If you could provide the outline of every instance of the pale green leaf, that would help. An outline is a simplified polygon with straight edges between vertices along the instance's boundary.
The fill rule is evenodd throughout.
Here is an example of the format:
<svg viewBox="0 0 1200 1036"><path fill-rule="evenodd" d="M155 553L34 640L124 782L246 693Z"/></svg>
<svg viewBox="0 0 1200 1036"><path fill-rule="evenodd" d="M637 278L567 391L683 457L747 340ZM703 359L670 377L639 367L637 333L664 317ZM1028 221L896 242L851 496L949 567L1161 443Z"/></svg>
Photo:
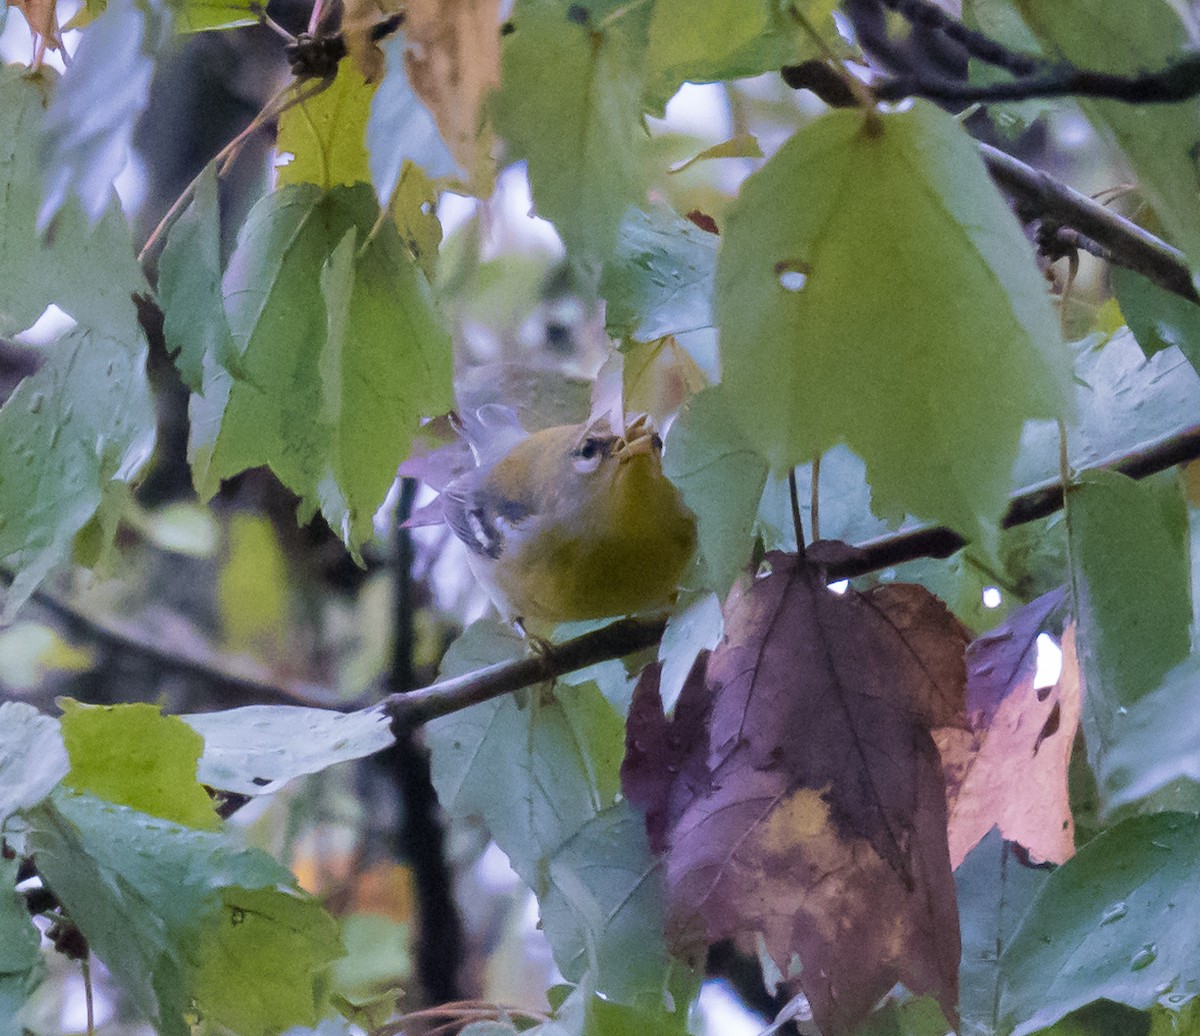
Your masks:
<svg viewBox="0 0 1200 1036"><path fill-rule="evenodd" d="M1110 269L1112 288L1128 326L1147 357L1172 346L1178 347L1196 370L1200 371L1200 306L1160 287L1148 279L1121 266L1113 265Z"/></svg>
<svg viewBox="0 0 1200 1036"><path fill-rule="evenodd" d="M443 807L453 816L481 818L518 873L539 895L546 887L545 864L569 838L614 800L619 791L619 765L624 752L623 720L593 684L548 690L538 687L486 702L433 721L426 726L433 781ZM483 658L491 661L520 656L522 644L496 622L476 622L451 648L443 664L443 676L472 671Z"/></svg>
<svg viewBox="0 0 1200 1036"><path fill-rule="evenodd" d="M1151 1012L1151 1024L1148 1036L1200 1036L1200 998L1191 997L1183 993L1169 993L1166 998L1167 1005L1156 1005Z"/></svg>
<svg viewBox="0 0 1200 1036"><path fill-rule="evenodd" d="M941 1008L933 997L927 996L890 999L873 1013L863 1025L855 1031L854 1036L946 1036L949 1030L947 1022Z"/></svg>
<svg viewBox="0 0 1200 1036"><path fill-rule="evenodd" d="M625 209L640 202L644 192L642 158L647 138L640 121L638 44L622 19L605 24L600 15L579 5L569 8L553 0L519 0L512 15L514 30L503 40L501 88L494 98L493 117L497 133L507 141L509 160L526 159L537 214L553 222L572 256L585 260L603 260L612 250Z"/></svg>
<svg viewBox="0 0 1200 1036"><path fill-rule="evenodd" d="M42 369L19 384L0 412L0 558L17 576L7 595L5 614L9 619L41 579L69 552L72 541L106 500L113 500L110 480L129 481L150 453L155 423L144 370L146 351L130 295L147 289L134 259L128 227L114 204L92 228L73 201L55 219L53 232L42 239L35 226L42 179L37 161L48 96L54 93L55 74L46 70L27 78L13 65L0 71L0 266L0 334L11 334L33 323L49 303L55 303L80 323L48 350Z"/></svg>
<svg viewBox="0 0 1200 1036"><path fill-rule="evenodd" d="M130 338L121 340L79 324L50 348L43 367L20 383L0 411L0 558L17 573L7 595L5 615L10 616L54 566L68 556L74 536L88 524L103 502L110 482L127 482L134 478L149 455L154 441L155 416L145 373L146 347L140 333L129 330Z"/></svg>
<svg viewBox="0 0 1200 1036"><path fill-rule="evenodd" d="M907 111L884 115L835 110L803 128L745 186L729 215L717 273L716 312L721 333L724 388L749 441L781 472L843 441L865 460L875 509L884 514L910 513L988 542L1007 503L1010 476L1024 422L1033 417L1055 417L1063 408L1066 359L1046 288L1020 226L985 171L975 145L952 117L919 101Z"/></svg>
<svg viewBox="0 0 1200 1036"><path fill-rule="evenodd" d="M708 0L700 5L689 0L659 0L654 5L648 33L646 103L649 109L658 113L683 82L707 82L753 76L816 56L816 48L785 4L775 0ZM832 15L837 0L805 0L793 6L830 45L839 42Z"/></svg>
<svg viewBox="0 0 1200 1036"><path fill-rule="evenodd" d="M56 676L84 672L96 664L96 654L91 648L75 646L50 625L31 621L17 621L0 631L0 681L11 693L22 695L45 690Z"/></svg>
<svg viewBox="0 0 1200 1036"><path fill-rule="evenodd" d="M1200 930L1194 922L1200 907L1194 864L1200 852L1200 822L1194 814L1162 813L1131 818L1093 839L1046 880L1001 956L1000 1030L1019 1036L1036 1032L1086 1004L1105 999L1143 1011L1170 994L1193 994L1200 990Z"/></svg>
<svg viewBox="0 0 1200 1036"><path fill-rule="evenodd" d="M885 534L900 523L879 517L872 511L873 501L863 460L840 444L821 454L819 476L819 538L813 526L811 507L813 465L804 463L795 469L802 523L807 539L832 539L857 543ZM785 475L772 475L768 480L760 503L756 527L766 550L795 551L796 544L788 481Z"/></svg>
<svg viewBox="0 0 1200 1036"><path fill-rule="evenodd" d="M1012 0L962 0L962 19L966 25L1017 53L1044 56L1040 45L1013 5ZM1034 98L1024 101L987 104L987 112L996 127L1009 139L1015 139L1039 118L1064 106L1064 100L1057 98ZM1011 80L1011 75L1002 69L972 57L969 62L969 81L982 85Z"/></svg>
<svg viewBox="0 0 1200 1036"><path fill-rule="evenodd" d="M137 319L130 295L148 289L137 265L127 224L114 202L92 227L75 202L67 203L55 220L52 235L39 235L34 221L42 199L43 174L38 160L48 99L55 95L58 77L45 66L34 76L18 64L0 67L0 334L11 335L32 325L47 306L53 302L76 320L132 341Z"/></svg>
<svg viewBox="0 0 1200 1036"><path fill-rule="evenodd" d="M148 105L156 54L170 36L170 9L155 0L109 0L103 13L86 27L66 73L53 94L44 122L43 164L46 177L46 196L38 212L38 226L46 228L71 195L77 196L91 222L98 220L114 198L113 183L129 159L135 122Z"/></svg>
<svg viewBox="0 0 1200 1036"><path fill-rule="evenodd" d="M175 12L175 31L182 33L234 28L257 24L259 20L254 0L183 0L172 5Z"/></svg>
<svg viewBox="0 0 1200 1036"><path fill-rule="evenodd" d="M347 954L334 965L332 984L334 991L356 1005L368 1004L383 996L393 1001L411 976L410 934L408 926L383 915L356 912L341 919L341 935Z"/></svg>
<svg viewBox="0 0 1200 1036"><path fill-rule="evenodd" d="M0 829L13 813L32 807L42 800L68 772L70 765L57 720L41 713L31 705L23 702L7 701L0 703Z"/></svg>
<svg viewBox="0 0 1200 1036"><path fill-rule="evenodd" d="M220 219L216 165L208 164L202 173L192 201L171 230L159 262L158 301L164 315L163 336L185 384L194 390L202 388L203 360L206 352L223 359L231 354L232 344L223 306Z"/></svg>
<svg viewBox="0 0 1200 1036"><path fill-rule="evenodd" d="M371 177L381 207L388 207L399 183L405 162L409 161L420 167L428 178L461 176L462 172L442 138L434 118L410 86L404 55L407 45L403 33L395 33L380 44L386 63L386 71L372 99L365 129L365 140Z"/></svg>
<svg viewBox="0 0 1200 1036"><path fill-rule="evenodd" d="M722 597L751 559L755 518L768 474L767 461L757 452L730 410L729 394L723 385L707 388L688 401L669 433L664 453L664 472L679 488L688 507L696 514L699 548L706 572L706 585Z"/></svg>
<svg viewBox="0 0 1200 1036"><path fill-rule="evenodd" d="M240 708L179 717L204 737L204 750L199 762L198 776L205 785L250 796L273 793L295 777L317 772L329 766L382 751L393 743L388 717L378 707L349 713L296 706L248 706Z"/></svg>
<svg viewBox="0 0 1200 1036"><path fill-rule="evenodd" d="M282 658L286 650L289 603L288 566L275 526L267 515L251 512L235 512L229 519L222 561L217 580L216 595L224 642L233 652L257 655L269 661Z"/></svg>
<svg viewBox="0 0 1200 1036"><path fill-rule="evenodd" d="M714 649L725 631L719 596L713 593L701 593L689 601L682 600L669 617L658 651L658 660L663 663L660 678L659 690L665 714L671 712L697 657L701 651Z"/></svg>
<svg viewBox="0 0 1200 1036"><path fill-rule="evenodd" d="M649 850L643 817L624 800L597 814L554 854L548 863L549 886L541 901L542 922L560 968L569 981L580 982L586 973L589 984L604 1000L661 1015L653 1031L685 1030L686 1005L696 989L682 964L671 959L665 943L666 893L659 860ZM664 1008L666 993L673 995L677 1012Z"/></svg>
<svg viewBox="0 0 1200 1036"><path fill-rule="evenodd" d="M1109 726L1109 742L1104 758L1103 777L1107 806L1114 810L1157 796L1170 788L1174 801L1181 801L1186 794L1190 805L1200 804L1200 710L1196 709L1197 694L1200 689L1200 657L1191 655L1165 675L1161 685L1123 710L1119 707Z"/></svg>
<svg viewBox="0 0 1200 1036"><path fill-rule="evenodd" d="M0 1033L16 1035L23 1030L17 1015L41 980L45 968L40 948L41 936L33 924L23 895L14 890L21 860L14 855L11 859L0 857ZM0 704L0 713L5 706Z"/></svg>
<svg viewBox="0 0 1200 1036"><path fill-rule="evenodd" d="M292 1024L315 1024L325 984L325 966L340 954L335 925L312 899L297 891L292 874L261 851L241 848L224 835L185 828L90 796L59 791L29 814L29 849L37 856L39 872L121 987L165 1036L188 1036L192 1014L246 1026L242 1031L276 1032Z"/></svg>
<svg viewBox="0 0 1200 1036"><path fill-rule="evenodd" d="M630 209L621 224L614 254L604 268L599 290L606 301L605 320L611 334L649 341L671 334L679 334L712 325L711 296L719 238L702 230L663 205L646 210Z"/></svg>
<svg viewBox="0 0 1200 1036"><path fill-rule="evenodd" d="M383 223L365 251L343 252L322 285L322 270L352 227L360 241L367 239L379 210L367 184L324 192L310 184L296 184L267 196L251 211L224 279L225 305L238 355L227 367L207 357L203 396L193 397L191 454L196 484L204 498L216 492L222 479L266 463L285 485L303 498L302 513L321 510L353 551L372 533L371 519L384 498L422 417L446 411L451 401L449 341L422 275L407 258L391 223Z"/></svg>
<svg viewBox="0 0 1200 1036"><path fill-rule="evenodd" d="M343 954L337 923L315 899L297 890L276 885L253 888L235 886L220 888L220 904L203 927L189 934L184 946L194 957L192 990L204 1019L237 1033L279 1033L296 1024L316 1025L320 1020L328 990L330 965Z"/></svg>
<svg viewBox="0 0 1200 1036"><path fill-rule="evenodd" d="M322 270L321 285L328 316L328 338L319 362L326 397L323 416L332 430L330 460L332 479L326 478L319 489L322 513L353 551L373 535L373 516L395 479L397 467L406 458L421 416L441 413L453 407L451 347L425 279L406 254L394 225L385 221L360 255L355 230L349 230Z"/></svg>
<svg viewBox="0 0 1200 1036"><path fill-rule="evenodd" d="M700 162L723 158L764 158L758 139L752 134L744 132L735 135L727 140L707 148L681 163L670 168L670 174L678 174Z"/></svg>
<svg viewBox="0 0 1200 1036"><path fill-rule="evenodd" d="M1016 6L1047 52L1080 68L1131 76L1161 70L1194 48L1198 33L1193 14L1169 0L1134 0L1116 6L1104 0L1060 0L1054 3L1014 0ZM1176 104L1131 104L1118 101L1081 98L1078 102L1095 126L1116 141L1135 172L1139 186L1174 241L1186 254L1194 271L1200 269L1200 188L1197 181L1197 147L1200 142L1200 101L1194 98Z"/></svg>
<svg viewBox="0 0 1200 1036"><path fill-rule="evenodd" d="M1189 655L1192 606L1190 598L1186 513L1177 482L1171 475L1136 482L1114 472L1092 472L1082 477L1067 493L1067 521L1078 627L1079 656L1086 686L1082 722L1089 759L1104 804L1109 793L1117 790L1117 776L1109 773L1108 753L1115 742L1121 713L1157 688L1169 669Z"/></svg>
<svg viewBox="0 0 1200 1036"><path fill-rule="evenodd" d="M290 153L292 159L278 168L277 186L308 183L328 189L338 185L350 186L371 181L366 139L368 116L378 84L368 83L353 60L344 57L339 63L336 78L328 88L287 110L280 116L276 148L281 157Z"/></svg>
<svg viewBox="0 0 1200 1036"><path fill-rule="evenodd" d="M1049 866L1032 866L1019 846L1004 839L994 827L971 851L955 871L958 905L963 944L960 971L960 1036L993 1036L999 1029L998 1005L1000 974L1000 955L1008 945L1035 897L1052 872Z"/></svg>
<svg viewBox="0 0 1200 1036"><path fill-rule="evenodd" d="M220 822L210 798L197 779L197 763L204 740L177 717L163 715L157 706L142 703L107 706L91 706L62 698L62 737L72 765L63 782L67 787L180 824L204 830L219 830Z"/></svg>
<svg viewBox="0 0 1200 1036"><path fill-rule="evenodd" d="M1073 344L1075 413L1067 425L1071 466L1077 469L1094 465L1181 432L1195 424L1195 415L1200 412L1200 376L1176 348L1162 350L1147 359L1130 332L1123 330L1106 339L1096 334ZM1059 432L1054 422L1037 422L1026 427L1020 456L1013 470L1013 488L1059 479Z"/></svg>

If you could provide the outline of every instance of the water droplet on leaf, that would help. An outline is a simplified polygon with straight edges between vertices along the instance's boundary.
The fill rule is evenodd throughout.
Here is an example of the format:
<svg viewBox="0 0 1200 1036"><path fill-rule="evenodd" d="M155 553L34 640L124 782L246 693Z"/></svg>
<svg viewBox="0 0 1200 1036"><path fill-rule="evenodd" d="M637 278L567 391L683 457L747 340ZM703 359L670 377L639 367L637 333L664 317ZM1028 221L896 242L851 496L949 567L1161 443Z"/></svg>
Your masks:
<svg viewBox="0 0 1200 1036"><path fill-rule="evenodd" d="M1139 971L1144 969L1154 962L1157 956L1157 945L1153 943L1149 943L1144 945L1130 960L1130 970L1135 971Z"/></svg>
<svg viewBox="0 0 1200 1036"><path fill-rule="evenodd" d="M1128 907L1126 903L1122 901L1109 906L1104 912L1101 919L1101 924L1106 925L1114 922L1126 916L1128 911Z"/></svg>

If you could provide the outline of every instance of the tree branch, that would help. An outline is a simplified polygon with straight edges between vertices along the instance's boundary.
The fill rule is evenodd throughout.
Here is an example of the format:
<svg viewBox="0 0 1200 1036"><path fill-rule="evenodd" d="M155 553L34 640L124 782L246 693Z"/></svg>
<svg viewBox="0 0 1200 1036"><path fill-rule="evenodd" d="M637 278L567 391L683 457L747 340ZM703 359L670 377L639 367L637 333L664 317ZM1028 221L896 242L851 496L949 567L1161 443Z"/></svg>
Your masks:
<svg viewBox="0 0 1200 1036"><path fill-rule="evenodd" d="M966 545L967 541L955 531L943 526L922 526L881 537L858 545L846 560L829 566L829 579L852 578L923 557L946 558ZM1140 479L1180 464L1200 458L1200 425L1195 425L1182 432L1164 437L1141 449L1111 458L1086 469L1115 471L1135 479ZM1001 524L1002 528L1008 529L1040 519L1062 509L1064 504L1063 485L1057 477L1013 494Z"/></svg>
<svg viewBox="0 0 1200 1036"><path fill-rule="evenodd" d="M429 754L412 724L394 723L395 743L375 760L388 769L401 803L400 826L396 833L396 846L412 871L416 911L413 942L416 974L423 1002L436 1004L457 1001L463 996L461 973L465 953L463 925L454 896L454 881L446 850L446 835L432 779ZM414 555L411 531L404 524L411 516L417 490L417 480L403 477L395 512L394 545L393 654L389 681L394 697L403 697L414 689L415 612Z"/></svg>
<svg viewBox="0 0 1200 1036"><path fill-rule="evenodd" d="M1181 252L1137 225L1058 180L987 144L979 144L980 151L989 172L998 185L1016 201L1023 219L1042 218L1075 229L1107 251L1113 261L1146 277L1161 287L1193 302L1200 303L1188 264Z"/></svg>
<svg viewBox="0 0 1200 1036"><path fill-rule="evenodd" d="M1079 69L1069 65L1047 66L1038 75L1027 75L1009 82L979 84L921 73L915 73L884 80L873 87L877 98L884 101L896 101L910 97L965 104L1024 100L1041 97L1077 96L1109 99L1132 104L1176 103L1200 95L1200 54L1189 54L1164 69L1129 76Z"/></svg>
<svg viewBox="0 0 1200 1036"><path fill-rule="evenodd" d="M106 622L85 613L45 588L38 588L30 595L30 599L59 621L68 636L146 660L162 670L196 678L232 697L257 703L301 705L324 708L339 708L339 697L333 689L320 685L301 682L284 682L250 671L259 668L252 663L211 650L195 651L184 647L176 637L168 641L137 628L131 623ZM6 569L0 568L0 585L10 586L14 576Z"/></svg>
<svg viewBox="0 0 1200 1036"><path fill-rule="evenodd" d="M666 616L645 619L622 619L558 645L549 645L528 657L495 664L462 676L437 682L421 690L387 696L381 704L384 710L399 723L417 724L458 711L469 706L605 661L623 657L655 645L660 641L666 625Z"/></svg>
<svg viewBox="0 0 1200 1036"><path fill-rule="evenodd" d="M420 690L390 694L379 704L399 724L415 725L603 661L620 658L655 645L662 639L666 617L625 619L525 658L499 663L459 677L439 681ZM176 656L149 639L107 628L39 589L33 597L65 621L77 634L152 658L164 668L239 687L258 700L295 702L344 709L363 703L332 703L333 690L309 685L280 685L239 676L212 662ZM947 527L922 526L870 540L852 549L845 558L828 565L829 579L851 578L924 557L945 558L966 545L964 538ZM1200 457L1200 423L1126 454L1119 455L1083 470L1114 470L1137 480ZM1013 494L1001 527L1012 528L1052 514L1063 507L1063 488L1056 478ZM11 575L0 568L0 581L11 582Z"/></svg>
<svg viewBox="0 0 1200 1036"><path fill-rule="evenodd" d="M1044 65L1044 60L1038 55L1014 51L980 32L973 30L928 0L876 0L880 5L896 12L913 24L923 25L937 30L961 46L970 56L1006 70L1017 76L1030 76Z"/></svg>

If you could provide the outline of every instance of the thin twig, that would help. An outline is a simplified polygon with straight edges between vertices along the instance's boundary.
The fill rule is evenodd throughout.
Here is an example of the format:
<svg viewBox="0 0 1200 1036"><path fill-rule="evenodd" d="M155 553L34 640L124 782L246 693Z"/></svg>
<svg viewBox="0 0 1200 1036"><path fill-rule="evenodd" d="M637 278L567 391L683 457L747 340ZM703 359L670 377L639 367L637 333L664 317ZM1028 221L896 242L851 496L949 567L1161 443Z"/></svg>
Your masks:
<svg viewBox="0 0 1200 1036"><path fill-rule="evenodd" d="M289 83L274 93L260 111L243 130L207 163L186 186L157 224L145 242L137 257L138 263L144 268L148 258L190 201L209 165L220 161L230 148L242 141L266 121L266 113L274 107L294 84Z"/></svg>
<svg viewBox="0 0 1200 1036"><path fill-rule="evenodd" d="M144 268L149 257L182 213L194 194L209 164L217 164L217 176L223 176L237 156L245 142L266 123L282 114L297 104L301 104L327 89L332 81L318 80L313 83L290 82L276 91L250 123L216 154L182 191L148 237L137 257L138 263ZM287 92L295 90L294 96L284 101ZM305 90L306 85L314 88Z"/></svg>

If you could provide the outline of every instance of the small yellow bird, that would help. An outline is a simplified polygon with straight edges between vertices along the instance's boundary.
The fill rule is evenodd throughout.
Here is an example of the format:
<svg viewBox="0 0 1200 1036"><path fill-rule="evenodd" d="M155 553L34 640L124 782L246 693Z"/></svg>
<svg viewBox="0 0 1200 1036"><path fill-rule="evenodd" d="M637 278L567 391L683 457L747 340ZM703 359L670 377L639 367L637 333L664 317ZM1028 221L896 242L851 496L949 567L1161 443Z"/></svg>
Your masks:
<svg viewBox="0 0 1200 1036"><path fill-rule="evenodd" d="M478 467L448 484L440 497L446 522L468 548L471 568L506 620L545 626L560 622L629 614L669 605L696 546L695 519L661 469L662 442L649 418L641 415L618 434L606 418L581 425L557 426L530 434L492 464Z"/></svg>

